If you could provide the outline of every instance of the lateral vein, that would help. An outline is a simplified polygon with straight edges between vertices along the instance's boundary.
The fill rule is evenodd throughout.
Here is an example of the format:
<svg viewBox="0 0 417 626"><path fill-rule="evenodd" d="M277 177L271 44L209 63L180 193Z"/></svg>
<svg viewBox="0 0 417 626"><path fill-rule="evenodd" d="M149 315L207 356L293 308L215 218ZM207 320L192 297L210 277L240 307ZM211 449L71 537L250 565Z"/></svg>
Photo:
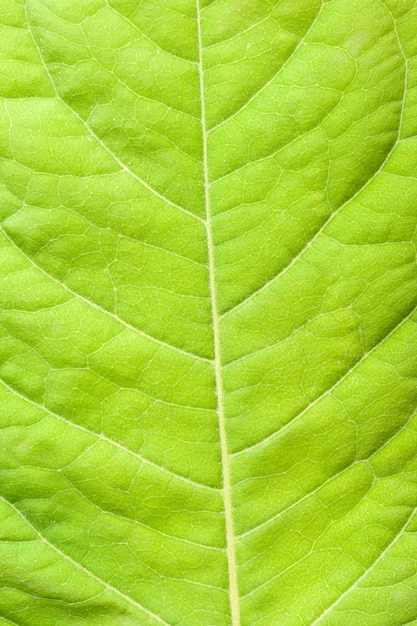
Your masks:
<svg viewBox="0 0 417 626"><path fill-rule="evenodd" d="M156 621L164 626L172 626L158 615L154 613L128 595L121 591L119 588L115 587L86 567L61 550L58 546L53 543L40 531L32 523L26 515L11 501L0 495L0 499L7 505L16 512L23 522L29 526L37 536L39 541L43 543L60 555L60 557L72 564L76 568L100 584L106 589L114 593L130 604Z"/></svg>
<svg viewBox="0 0 417 626"><path fill-rule="evenodd" d="M40 61L50 82L51 86L56 98L60 102L78 119L88 132L113 159L118 164L122 171L126 172L139 182L145 188L153 195L182 212L192 217L201 222L203 222L201 217L176 203L165 196L153 187L137 174L113 152L113 151L100 137L79 113L63 99L59 92L33 32L31 23L28 16L27 5L25 3L25 9L28 32L33 42L39 56Z"/></svg>

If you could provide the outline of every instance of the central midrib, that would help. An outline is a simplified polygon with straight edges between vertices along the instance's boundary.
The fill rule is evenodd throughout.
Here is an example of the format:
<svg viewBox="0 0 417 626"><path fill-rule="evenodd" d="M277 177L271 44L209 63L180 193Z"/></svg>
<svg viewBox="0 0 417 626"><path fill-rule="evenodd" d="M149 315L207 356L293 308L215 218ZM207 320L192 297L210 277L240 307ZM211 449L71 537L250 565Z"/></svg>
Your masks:
<svg viewBox="0 0 417 626"><path fill-rule="evenodd" d="M203 61L200 0L196 0L199 78L200 82L201 118L203 149L203 161L206 219L205 223L207 235L209 277L211 300L214 347L214 365L217 401L217 411L219 423L219 436L220 440L223 483L223 496L225 519L230 602L231 618L231 626L240 626L240 611L234 529L231 484L230 456L228 451L224 403L220 343L220 317L218 313L215 273L214 248L212 230L209 171L208 164L207 133L205 109L204 73Z"/></svg>

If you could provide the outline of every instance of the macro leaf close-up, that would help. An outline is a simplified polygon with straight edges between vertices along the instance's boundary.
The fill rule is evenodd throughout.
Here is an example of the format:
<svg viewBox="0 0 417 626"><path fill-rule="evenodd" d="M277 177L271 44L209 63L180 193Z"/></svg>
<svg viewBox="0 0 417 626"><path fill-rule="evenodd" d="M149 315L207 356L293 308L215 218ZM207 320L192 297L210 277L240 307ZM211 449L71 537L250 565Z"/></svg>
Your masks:
<svg viewBox="0 0 417 626"><path fill-rule="evenodd" d="M0 626L417 626L417 0L0 0Z"/></svg>

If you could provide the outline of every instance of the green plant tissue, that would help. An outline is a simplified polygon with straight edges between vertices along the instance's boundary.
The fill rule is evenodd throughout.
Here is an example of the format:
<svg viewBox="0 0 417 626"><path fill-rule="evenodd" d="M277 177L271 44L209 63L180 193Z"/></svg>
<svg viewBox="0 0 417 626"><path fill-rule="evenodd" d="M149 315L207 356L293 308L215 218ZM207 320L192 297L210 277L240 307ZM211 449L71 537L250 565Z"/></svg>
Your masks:
<svg viewBox="0 0 417 626"><path fill-rule="evenodd" d="M0 0L0 626L411 626L417 624L417 47L417 0Z"/></svg>

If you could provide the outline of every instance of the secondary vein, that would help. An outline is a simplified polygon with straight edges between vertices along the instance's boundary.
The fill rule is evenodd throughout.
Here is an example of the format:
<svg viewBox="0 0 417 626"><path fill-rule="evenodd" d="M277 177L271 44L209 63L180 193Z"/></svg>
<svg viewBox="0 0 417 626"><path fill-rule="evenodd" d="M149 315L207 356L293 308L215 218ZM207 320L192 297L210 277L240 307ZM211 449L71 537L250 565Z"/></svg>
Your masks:
<svg viewBox="0 0 417 626"><path fill-rule="evenodd" d="M214 365L217 399L217 410L219 422L219 432L223 480L223 497L225 517L227 554L228 566L231 620L231 626L240 626L240 611L236 556L236 542L234 529L231 480L230 456L228 451L222 373L220 341L220 317L217 302L215 274L214 246L212 228L208 155L208 134L206 120L203 59L202 50L202 36L200 0L196 0L198 48L198 61L200 85L202 135L203 145L203 159L206 217L206 223L209 269L214 345Z"/></svg>

